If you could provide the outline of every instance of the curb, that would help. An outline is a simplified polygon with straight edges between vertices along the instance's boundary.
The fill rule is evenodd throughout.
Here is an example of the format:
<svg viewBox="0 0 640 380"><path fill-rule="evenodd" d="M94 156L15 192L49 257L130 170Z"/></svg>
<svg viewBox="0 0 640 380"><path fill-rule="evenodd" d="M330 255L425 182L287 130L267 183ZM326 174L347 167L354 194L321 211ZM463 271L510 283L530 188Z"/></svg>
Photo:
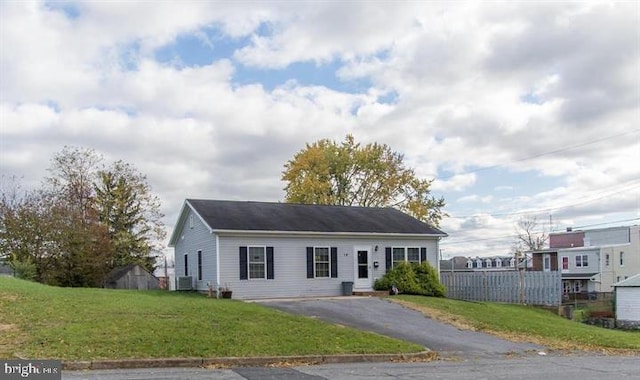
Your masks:
<svg viewBox="0 0 640 380"><path fill-rule="evenodd" d="M74 371L85 370L128 369L151 368L202 367L254 367L299 365L330 364L364 362L392 362L415 361L430 361L438 359L437 351L423 351L416 353L394 354L361 354L327 355L276 356L254 357L193 358L168 358L146 359L101 360L85 361L63 361L62 366L64 370Z"/></svg>

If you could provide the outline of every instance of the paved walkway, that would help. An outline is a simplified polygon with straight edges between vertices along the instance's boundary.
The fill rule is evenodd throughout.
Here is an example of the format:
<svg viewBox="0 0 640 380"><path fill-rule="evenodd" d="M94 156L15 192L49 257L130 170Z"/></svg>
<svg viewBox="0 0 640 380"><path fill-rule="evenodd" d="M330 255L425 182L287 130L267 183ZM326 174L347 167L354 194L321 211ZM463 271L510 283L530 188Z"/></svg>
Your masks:
<svg viewBox="0 0 640 380"><path fill-rule="evenodd" d="M512 342L479 332L460 330L450 325L436 321L419 312L388 300L374 297L345 297L343 298L284 300L272 300L261 302L264 306L272 307L286 312L314 317L329 322L374 332L383 335L398 338L419 344L430 350L437 351L440 356L491 356L545 350L539 345Z"/></svg>

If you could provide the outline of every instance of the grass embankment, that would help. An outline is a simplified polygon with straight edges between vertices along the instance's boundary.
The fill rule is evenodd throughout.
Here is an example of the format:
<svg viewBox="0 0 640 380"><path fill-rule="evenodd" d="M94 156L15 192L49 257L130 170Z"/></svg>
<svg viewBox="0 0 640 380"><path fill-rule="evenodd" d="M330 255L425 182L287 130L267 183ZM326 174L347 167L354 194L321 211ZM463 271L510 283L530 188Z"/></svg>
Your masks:
<svg viewBox="0 0 640 380"><path fill-rule="evenodd" d="M613 330L587 325L562 318L550 311L535 307L518 305L462 301L440 298L413 296L399 296L396 300L404 305L421 311L435 319L443 321L463 329L468 329L490 333L515 341L526 341L540 344L555 349L620 350L640 350L640 332Z"/></svg>
<svg viewBox="0 0 640 380"><path fill-rule="evenodd" d="M293 316L257 305L231 300L208 299L202 295L160 291L132 291L97 289L51 287L7 277L0 277L0 358L22 357L27 358L75 360L133 358L210 357L367 353L401 353L422 351L422 347L402 341L325 323L309 318Z"/></svg>

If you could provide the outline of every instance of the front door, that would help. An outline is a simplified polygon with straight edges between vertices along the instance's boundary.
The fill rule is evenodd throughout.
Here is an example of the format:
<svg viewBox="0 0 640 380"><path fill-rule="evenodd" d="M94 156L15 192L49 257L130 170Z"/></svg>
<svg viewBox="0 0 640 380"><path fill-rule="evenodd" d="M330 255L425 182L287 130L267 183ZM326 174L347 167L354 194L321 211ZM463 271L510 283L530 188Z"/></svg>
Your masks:
<svg viewBox="0 0 640 380"><path fill-rule="evenodd" d="M371 271L370 258L370 247L355 247L354 251L355 261L355 275L354 288L361 290L372 290L372 275Z"/></svg>

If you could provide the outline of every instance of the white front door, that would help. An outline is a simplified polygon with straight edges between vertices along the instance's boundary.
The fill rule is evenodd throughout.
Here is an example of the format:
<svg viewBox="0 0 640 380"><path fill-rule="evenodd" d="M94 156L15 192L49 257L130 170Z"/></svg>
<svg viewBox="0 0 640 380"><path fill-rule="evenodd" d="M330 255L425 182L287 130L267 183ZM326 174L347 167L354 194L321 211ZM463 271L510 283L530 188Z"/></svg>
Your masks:
<svg viewBox="0 0 640 380"><path fill-rule="evenodd" d="M372 290L372 281L373 277L371 271L371 251L370 247L354 247L354 253L355 261L354 266L355 270L354 277L354 289L361 290Z"/></svg>

